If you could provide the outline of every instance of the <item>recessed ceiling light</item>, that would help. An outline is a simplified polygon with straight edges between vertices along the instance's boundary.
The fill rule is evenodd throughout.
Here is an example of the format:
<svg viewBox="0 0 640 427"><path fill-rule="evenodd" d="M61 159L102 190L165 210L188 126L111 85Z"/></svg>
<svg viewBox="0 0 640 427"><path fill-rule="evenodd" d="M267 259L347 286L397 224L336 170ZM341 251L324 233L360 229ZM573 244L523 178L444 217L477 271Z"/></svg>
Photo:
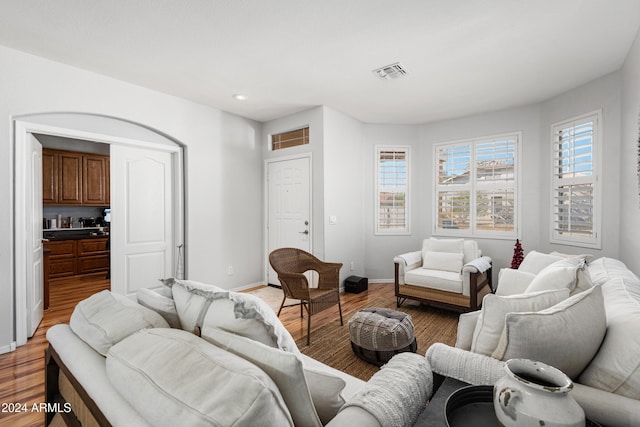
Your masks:
<svg viewBox="0 0 640 427"><path fill-rule="evenodd" d="M248 99L248 96L241 94L234 94L233 93L232 98L242 101Z"/></svg>

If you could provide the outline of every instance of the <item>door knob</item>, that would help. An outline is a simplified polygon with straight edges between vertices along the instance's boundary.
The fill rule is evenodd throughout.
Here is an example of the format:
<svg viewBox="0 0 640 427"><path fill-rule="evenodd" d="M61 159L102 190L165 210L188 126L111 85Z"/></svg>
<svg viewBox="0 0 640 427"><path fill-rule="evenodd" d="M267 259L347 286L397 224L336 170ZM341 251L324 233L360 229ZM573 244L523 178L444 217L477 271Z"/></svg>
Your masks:
<svg viewBox="0 0 640 427"><path fill-rule="evenodd" d="M310 231L306 230L302 232L299 232L299 234L303 234L307 235L310 233L308 232Z"/></svg>

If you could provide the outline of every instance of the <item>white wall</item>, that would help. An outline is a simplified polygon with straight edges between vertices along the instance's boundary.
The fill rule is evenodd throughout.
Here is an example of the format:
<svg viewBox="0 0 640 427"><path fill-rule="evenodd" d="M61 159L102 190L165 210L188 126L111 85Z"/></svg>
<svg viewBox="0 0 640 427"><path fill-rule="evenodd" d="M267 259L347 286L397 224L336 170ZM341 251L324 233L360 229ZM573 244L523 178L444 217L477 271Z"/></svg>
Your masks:
<svg viewBox="0 0 640 427"><path fill-rule="evenodd" d="M424 173L423 148L420 142L420 126L402 125L387 125L365 124L363 131L363 147L362 154L364 161L363 171L364 175L362 192L364 196L363 205L364 216L362 220L365 226L364 234L365 274L371 281L392 281L394 274L394 268L393 259L395 255L419 249L427 231L424 215L423 202L425 186L423 183L425 178ZM410 147L410 218L411 236L375 235L375 152L376 145L401 145Z"/></svg>
<svg viewBox="0 0 640 427"><path fill-rule="evenodd" d="M352 275L363 276L365 269L365 255L363 213L363 188L364 182L363 167L368 158L362 155L362 123L346 115L324 106L324 221L325 260L342 263L341 280ZM329 222L329 216L335 216L337 220L332 226Z"/></svg>
<svg viewBox="0 0 640 427"><path fill-rule="evenodd" d="M433 216L433 189L434 185L433 158L433 145L439 143L513 132L522 132L519 195L520 221L521 227L518 234L525 251L538 248L541 243L539 209L541 201L545 196L540 190L541 172L539 166L541 160L539 147L544 136L540 132L540 108L538 104L496 112L491 112L474 116L422 125L421 132L422 155L419 161L424 170L422 189L424 194L420 208L426 229L425 238L431 235ZM476 239L485 255L491 256L493 263L494 283L497 283L497 273L499 269L510 265L513 254L515 239ZM420 249L420 245L412 250Z"/></svg>
<svg viewBox="0 0 640 427"><path fill-rule="evenodd" d="M258 140L261 130L259 123L191 102L0 46L0 67L2 74L0 81L0 136L0 200L12 200L13 184L13 161L11 117L32 113L72 111L119 117L163 132L186 145L186 199L188 270L192 279L216 284L225 288L235 288L262 281L262 150ZM14 339L13 229L12 203L0 211L0 274L7 279L0 284L0 353L9 350ZM88 115L84 130L102 132ZM227 276L227 265L236 265L234 276Z"/></svg>
<svg viewBox="0 0 640 427"><path fill-rule="evenodd" d="M541 103L541 134L543 138L540 147L540 167L541 173L540 187L545 195L541 200L539 213L541 220L541 232L540 251L554 251L573 253L590 253L598 256L619 257L620 219L619 213L620 199L620 154L621 72L615 72ZM602 202L602 246L600 250L553 244L549 243L551 190L550 139L551 125L598 109L602 109L602 136L601 140L602 172L600 179Z"/></svg>
<svg viewBox="0 0 640 427"><path fill-rule="evenodd" d="M621 260L636 274L640 274L640 259L638 255L640 251L640 188L638 170L638 148L640 133L640 32L634 42L622 70L622 113L620 161L619 165L621 178L620 183L620 244L619 255Z"/></svg>

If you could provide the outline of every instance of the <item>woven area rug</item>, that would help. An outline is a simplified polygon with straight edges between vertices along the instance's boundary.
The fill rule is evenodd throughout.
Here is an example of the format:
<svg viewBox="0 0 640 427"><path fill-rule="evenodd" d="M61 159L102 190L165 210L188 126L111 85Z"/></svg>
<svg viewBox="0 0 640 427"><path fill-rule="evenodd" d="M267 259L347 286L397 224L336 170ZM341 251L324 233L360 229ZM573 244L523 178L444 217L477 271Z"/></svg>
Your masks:
<svg viewBox="0 0 640 427"><path fill-rule="evenodd" d="M306 335L296 341L299 348L302 353L339 370L366 381L380 369L376 366L364 361L356 356L352 351L348 327L348 320L361 308L354 308L348 311L343 308L344 326L340 325L339 318L317 325L317 329L312 330L311 345L306 346ZM409 301L405 302L401 307L397 309L395 298L378 298L367 303L367 307L384 307L404 312L411 315L418 347L417 353L424 355L428 347L435 342L441 342L451 345L455 344L457 327L458 313L448 311L422 305ZM282 300L282 292L279 288L265 287L251 293L265 300L276 312Z"/></svg>

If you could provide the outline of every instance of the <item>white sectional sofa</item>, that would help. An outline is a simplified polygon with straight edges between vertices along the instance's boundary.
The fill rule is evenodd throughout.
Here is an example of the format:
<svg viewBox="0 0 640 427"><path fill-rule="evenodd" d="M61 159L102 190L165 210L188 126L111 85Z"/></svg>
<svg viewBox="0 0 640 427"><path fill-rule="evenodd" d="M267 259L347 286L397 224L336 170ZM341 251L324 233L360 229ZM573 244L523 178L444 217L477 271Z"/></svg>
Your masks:
<svg viewBox="0 0 640 427"><path fill-rule="evenodd" d="M567 257L561 254L543 254L532 252L525 259L519 270L501 270L496 293L485 298L482 310L460 315L456 346L452 347L440 343L432 345L425 353L434 374L457 379L472 384L493 384L504 375L504 361L513 358L526 358L539 360L561 369L575 381L571 394L583 408L587 417L605 426L640 426L640 280L620 261L609 258L601 258L591 261L586 257Z"/></svg>
<svg viewBox="0 0 640 427"><path fill-rule="evenodd" d="M432 391L431 371L424 357L411 353L404 353L394 358L367 383L301 354L291 336L266 304L252 295L230 292L208 285L171 279L156 291L142 290L138 296L138 303L104 290L77 305L68 325L55 325L46 333L49 344L46 357L46 401L59 410L47 414L47 425L136 426L303 426L354 426L411 425L423 409Z"/></svg>

